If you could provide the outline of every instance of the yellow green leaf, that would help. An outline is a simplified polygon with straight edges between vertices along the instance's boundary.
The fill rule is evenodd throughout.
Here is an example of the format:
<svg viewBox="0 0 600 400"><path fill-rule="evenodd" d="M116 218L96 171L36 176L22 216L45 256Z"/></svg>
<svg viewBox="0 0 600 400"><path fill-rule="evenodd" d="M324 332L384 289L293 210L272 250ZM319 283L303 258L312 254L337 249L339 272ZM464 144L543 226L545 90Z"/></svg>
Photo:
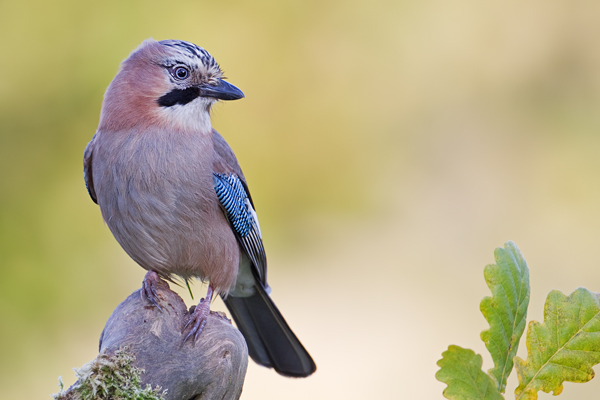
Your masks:
<svg viewBox="0 0 600 400"><path fill-rule="evenodd" d="M567 297L559 291L550 291L545 304L543 325L535 321L530 322L527 334L527 345L528 353L526 361L515 356L519 385L515 391L517 400L534 400L538 397L537 392L541 390L547 393L552 391L555 396L562 392L564 382L587 382L594 377L593 366L600 363L600 303L598 295L580 287Z"/></svg>
<svg viewBox="0 0 600 400"><path fill-rule="evenodd" d="M502 394L505 390L507 379L513 368L513 359L517 352L520 339L526 327L526 318L530 295L529 280L529 271L524 258L515 243L507 242L504 248L497 248L494 253L496 264L486 266L484 273L485 280L492 293L492 297L486 297L481 301L480 310L490 325L490 329L482 332L481 337L491 355L494 362L494 368L487 372L496 380L498 389Z"/></svg>
<svg viewBox="0 0 600 400"><path fill-rule="evenodd" d="M502 396L497 389L495 383L491 377L482 371L482 357L471 350L462 348L458 346L452 345L442 355L443 358L436 363L441 368L436 374L436 379L447 384L447 388L443 391L443 395L447 398L453 400L503 400Z"/></svg>

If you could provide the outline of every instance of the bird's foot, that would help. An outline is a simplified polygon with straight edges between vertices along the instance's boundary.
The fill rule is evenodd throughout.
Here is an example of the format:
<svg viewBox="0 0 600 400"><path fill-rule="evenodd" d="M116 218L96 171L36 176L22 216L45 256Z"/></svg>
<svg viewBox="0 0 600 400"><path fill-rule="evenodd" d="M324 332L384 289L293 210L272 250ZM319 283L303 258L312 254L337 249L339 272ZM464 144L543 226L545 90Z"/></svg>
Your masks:
<svg viewBox="0 0 600 400"><path fill-rule="evenodd" d="M202 298L199 303L194 309L191 313L188 321L184 327L183 332L191 325L191 328L184 340L185 343L190 337L193 337L193 343L195 343L202 332L207 322L209 314L211 313L210 308L210 303L212 299L213 290L210 284L207 293L206 298Z"/></svg>
<svg viewBox="0 0 600 400"><path fill-rule="evenodd" d="M141 295L149 301L161 311L163 311L159 304L159 298L157 293L156 288L159 283L164 283L158 274L154 271L150 270L146 274L142 283Z"/></svg>

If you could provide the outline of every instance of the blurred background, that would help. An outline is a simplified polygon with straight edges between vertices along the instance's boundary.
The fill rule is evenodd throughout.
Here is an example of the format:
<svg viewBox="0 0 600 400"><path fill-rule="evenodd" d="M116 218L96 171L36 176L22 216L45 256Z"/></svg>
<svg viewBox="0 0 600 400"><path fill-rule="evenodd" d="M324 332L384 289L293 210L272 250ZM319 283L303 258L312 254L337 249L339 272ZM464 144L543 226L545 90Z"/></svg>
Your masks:
<svg viewBox="0 0 600 400"><path fill-rule="evenodd" d="M122 1L82 2L78 1L2 0L0 4L0 321L0 399L43 399L56 391L59 374L68 386L75 381L72 370L96 357L99 335L112 310L140 285L145 271L126 256L102 221L98 207L89 199L82 178L82 151L97 127L103 93L122 61L144 38L187 40L206 48L220 63L230 81L245 91L246 99L216 106L212 122L235 150L249 182L259 216L269 259L269 278L276 303L317 362L318 372L308 379L287 379L252 363L249 367L242 399L351 399L380 398L441 399L445 385L435 380L436 362L450 343L470 348L484 356L484 371L493 366L479 335L488 326L478 310L481 298L489 294L483 278L483 266L493 262L493 249L513 239L529 261L532 291L529 319L542 320L545 295L554 288L569 293L579 286L600 292L600 50L600 3L586 0L477 1L473 0L373 1ZM566 384L561 399L597 398L600 378L586 384ZM197 300L206 290L198 282L193 287ZM189 306L194 303L184 289L179 291ZM513 373L506 398L516 385ZM518 354L526 356L524 339Z"/></svg>

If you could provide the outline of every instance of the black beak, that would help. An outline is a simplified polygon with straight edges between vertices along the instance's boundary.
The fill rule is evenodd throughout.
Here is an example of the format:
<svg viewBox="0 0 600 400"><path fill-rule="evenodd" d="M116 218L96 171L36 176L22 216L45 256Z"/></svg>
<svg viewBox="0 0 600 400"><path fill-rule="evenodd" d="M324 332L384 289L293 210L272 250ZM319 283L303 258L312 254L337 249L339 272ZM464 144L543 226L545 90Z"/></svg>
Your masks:
<svg viewBox="0 0 600 400"><path fill-rule="evenodd" d="M245 97L242 91L235 86L221 79L219 79L216 85L212 85L206 84L199 87L200 92L200 96L205 97L210 97L215 98L221 100L235 100L240 99Z"/></svg>

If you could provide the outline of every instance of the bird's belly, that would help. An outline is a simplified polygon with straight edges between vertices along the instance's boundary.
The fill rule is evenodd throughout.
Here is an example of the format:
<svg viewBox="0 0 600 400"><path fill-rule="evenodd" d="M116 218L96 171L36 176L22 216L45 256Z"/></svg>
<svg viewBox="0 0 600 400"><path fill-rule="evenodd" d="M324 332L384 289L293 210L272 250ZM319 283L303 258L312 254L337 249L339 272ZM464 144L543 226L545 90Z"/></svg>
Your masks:
<svg viewBox="0 0 600 400"><path fill-rule="evenodd" d="M94 180L98 174L102 184L98 191L98 201L104 218L114 236L128 254L145 269L153 270L166 277L177 275L184 278L195 277L209 280L217 291L226 292L235 281L239 262L239 247L228 223L219 206L212 183L212 171L200 164L177 162L177 158L170 158L168 163L159 163L149 158L137 159L130 157L127 164L120 159L115 161L111 167L100 171L94 170Z"/></svg>

